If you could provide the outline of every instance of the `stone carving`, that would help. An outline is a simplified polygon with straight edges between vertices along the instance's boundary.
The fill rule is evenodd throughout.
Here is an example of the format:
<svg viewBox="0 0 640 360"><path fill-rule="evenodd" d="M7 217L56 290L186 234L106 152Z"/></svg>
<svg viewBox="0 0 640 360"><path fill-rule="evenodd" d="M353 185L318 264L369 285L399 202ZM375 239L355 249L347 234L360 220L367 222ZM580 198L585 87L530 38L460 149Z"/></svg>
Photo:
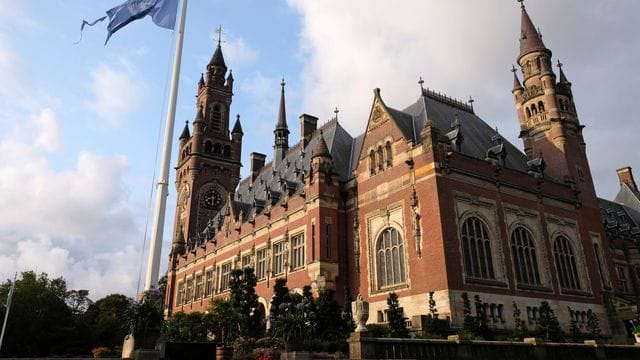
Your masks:
<svg viewBox="0 0 640 360"><path fill-rule="evenodd" d="M368 319L369 315L369 303L363 300L361 294L358 294L357 299L351 303L353 319L357 326L354 332L363 332L368 330L365 325Z"/></svg>

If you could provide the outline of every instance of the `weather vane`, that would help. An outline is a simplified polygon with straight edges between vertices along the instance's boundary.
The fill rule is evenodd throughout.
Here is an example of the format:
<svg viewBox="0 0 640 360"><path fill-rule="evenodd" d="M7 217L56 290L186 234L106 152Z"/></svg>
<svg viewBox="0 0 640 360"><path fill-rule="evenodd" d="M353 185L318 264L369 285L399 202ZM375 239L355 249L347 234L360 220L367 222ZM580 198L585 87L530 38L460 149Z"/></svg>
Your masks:
<svg viewBox="0 0 640 360"><path fill-rule="evenodd" d="M215 31L218 36L218 45L222 44L221 43L221 37L223 33L221 25L219 25L215 30Z"/></svg>

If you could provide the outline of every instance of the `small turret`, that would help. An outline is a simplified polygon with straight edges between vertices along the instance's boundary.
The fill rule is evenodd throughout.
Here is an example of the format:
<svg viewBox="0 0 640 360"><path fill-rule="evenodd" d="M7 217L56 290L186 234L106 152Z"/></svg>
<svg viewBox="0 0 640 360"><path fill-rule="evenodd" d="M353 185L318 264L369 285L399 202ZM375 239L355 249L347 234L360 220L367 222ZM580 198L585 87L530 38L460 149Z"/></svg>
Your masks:
<svg viewBox="0 0 640 360"><path fill-rule="evenodd" d="M281 92L280 105L279 109L278 120L274 132L274 157L273 162L276 167L283 158L284 158L285 154L289 147L288 140L289 131L286 120L285 99L285 89L284 91L285 84L284 77L281 83Z"/></svg>
<svg viewBox="0 0 640 360"><path fill-rule="evenodd" d="M513 79L513 86L512 93L516 95L519 95L516 93L522 93L524 89L517 75L517 70L514 65L513 67L512 65Z"/></svg>
<svg viewBox="0 0 640 360"><path fill-rule="evenodd" d="M213 81L213 84L223 86L225 81L225 76L227 69L222 52L221 47L221 40L219 35L217 47L207 67L207 81Z"/></svg>
<svg viewBox="0 0 640 360"><path fill-rule="evenodd" d="M193 123L194 127L194 131L193 136L194 140L193 144L194 148L193 147L194 152L201 152L202 148L202 136L204 129L205 124L203 110L201 105L197 112L196 117Z"/></svg>
<svg viewBox="0 0 640 360"><path fill-rule="evenodd" d="M231 133L233 141L236 142L241 141L244 134L241 126L240 119L240 115L238 114L236 118L236 121L234 125Z"/></svg>
<svg viewBox="0 0 640 360"><path fill-rule="evenodd" d="M181 146L189 140L191 136L189 130L188 121L185 121L185 125L181 134L179 138L180 144Z"/></svg>
<svg viewBox="0 0 640 360"><path fill-rule="evenodd" d="M226 87L231 91L233 90L234 76L233 78L232 70L229 70L229 75L227 76L226 83Z"/></svg>

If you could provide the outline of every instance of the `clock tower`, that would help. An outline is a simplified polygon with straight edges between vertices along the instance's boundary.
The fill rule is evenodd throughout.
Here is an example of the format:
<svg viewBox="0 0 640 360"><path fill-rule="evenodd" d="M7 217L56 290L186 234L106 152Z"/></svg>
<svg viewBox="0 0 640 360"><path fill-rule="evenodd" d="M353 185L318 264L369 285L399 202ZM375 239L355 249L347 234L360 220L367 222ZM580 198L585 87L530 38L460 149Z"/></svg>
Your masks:
<svg viewBox="0 0 640 360"><path fill-rule="evenodd" d="M233 193L240 179L240 164L243 132L238 114L231 132L229 128L233 86L234 80L231 71L227 71L219 40L218 44L205 72L199 80L196 101L196 112L191 133L188 121L180 135L176 181L176 187L178 195L172 250L172 255L183 254L186 246L199 241L198 235L205 229L208 222L223 206L229 193Z"/></svg>

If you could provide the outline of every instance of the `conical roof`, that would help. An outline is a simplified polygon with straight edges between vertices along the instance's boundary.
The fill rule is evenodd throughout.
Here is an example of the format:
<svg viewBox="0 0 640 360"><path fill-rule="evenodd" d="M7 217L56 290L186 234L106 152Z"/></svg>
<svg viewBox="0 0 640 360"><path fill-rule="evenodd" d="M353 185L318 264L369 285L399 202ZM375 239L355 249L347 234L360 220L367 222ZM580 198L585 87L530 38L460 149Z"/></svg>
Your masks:
<svg viewBox="0 0 640 360"><path fill-rule="evenodd" d="M327 157L332 158L331 154L329 150L323 134L323 130L321 128L319 135L318 142L313 152L312 158L319 157Z"/></svg>
<svg viewBox="0 0 640 360"><path fill-rule="evenodd" d="M217 47L209 63L210 66L223 67L226 69L226 65L224 59L221 48L220 43L218 43Z"/></svg>
<svg viewBox="0 0 640 360"><path fill-rule="evenodd" d="M563 64L558 59L559 77L559 82L562 83L570 83L566 77L562 68Z"/></svg>
<svg viewBox="0 0 640 360"><path fill-rule="evenodd" d="M540 34L536 29L525 8L522 2L521 9L522 9L521 16L521 24L520 47L520 58L524 55L533 51L542 50L548 50L545 46L542 40L542 36Z"/></svg>
<svg viewBox="0 0 640 360"><path fill-rule="evenodd" d="M514 78L513 83L513 87L512 92L514 92L517 90L522 90L523 88L520 81L519 80L515 67L512 66L513 78Z"/></svg>
<svg viewBox="0 0 640 360"><path fill-rule="evenodd" d="M288 128L286 120L285 98L285 89L284 91L285 83L284 79L283 77L281 84L281 94L279 110L278 117L278 119L275 130L285 129L289 129Z"/></svg>
<svg viewBox="0 0 640 360"><path fill-rule="evenodd" d="M185 121L185 126L179 138L179 140L185 139L189 139L191 136L189 130L188 121Z"/></svg>
<svg viewBox="0 0 640 360"><path fill-rule="evenodd" d="M240 122L240 115L237 115L235 124L234 125L231 133L234 134L238 133L243 135L243 131Z"/></svg>

